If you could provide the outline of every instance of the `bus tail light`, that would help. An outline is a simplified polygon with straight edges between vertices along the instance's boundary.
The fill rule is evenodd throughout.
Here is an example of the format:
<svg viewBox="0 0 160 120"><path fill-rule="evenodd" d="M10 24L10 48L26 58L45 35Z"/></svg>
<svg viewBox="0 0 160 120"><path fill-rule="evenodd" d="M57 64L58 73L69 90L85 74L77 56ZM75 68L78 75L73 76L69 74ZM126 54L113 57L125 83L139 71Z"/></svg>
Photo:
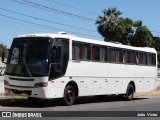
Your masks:
<svg viewBox="0 0 160 120"><path fill-rule="evenodd" d="M37 83L34 85L36 88L41 87L47 87L48 86L48 82L40 82L42 83Z"/></svg>

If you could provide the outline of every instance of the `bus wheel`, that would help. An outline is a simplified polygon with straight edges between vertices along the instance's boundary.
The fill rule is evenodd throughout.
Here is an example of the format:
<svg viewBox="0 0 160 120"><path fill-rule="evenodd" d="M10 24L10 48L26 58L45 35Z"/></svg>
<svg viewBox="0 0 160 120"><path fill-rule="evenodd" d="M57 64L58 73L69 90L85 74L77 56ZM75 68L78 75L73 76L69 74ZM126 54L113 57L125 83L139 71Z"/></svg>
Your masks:
<svg viewBox="0 0 160 120"><path fill-rule="evenodd" d="M134 88L132 84L129 84L127 88L126 95L125 96L125 100L130 101L133 99L134 93Z"/></svg>
<svg viewBox="0 0 160 120"><path fill-rule="evenodd" d="M75 91L73 87L69 85L69 86L66 87L64 91L64 96L63 101L64 105L65 105L69 106L73 104L75 100Z"/></svg>

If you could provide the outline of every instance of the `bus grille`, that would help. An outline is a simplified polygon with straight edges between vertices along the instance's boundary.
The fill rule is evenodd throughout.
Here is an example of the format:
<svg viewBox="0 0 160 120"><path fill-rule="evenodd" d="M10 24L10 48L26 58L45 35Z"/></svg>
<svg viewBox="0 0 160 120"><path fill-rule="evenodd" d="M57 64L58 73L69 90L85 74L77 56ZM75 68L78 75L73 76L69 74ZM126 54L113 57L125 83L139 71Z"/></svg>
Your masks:
<svg viewBox="0 0 160 120"><path fill-rule="evenodd" d="M31 95L32 91L30 90L25 90L23 91L19 90L11 89L14 94L24 94Z"/></svg>

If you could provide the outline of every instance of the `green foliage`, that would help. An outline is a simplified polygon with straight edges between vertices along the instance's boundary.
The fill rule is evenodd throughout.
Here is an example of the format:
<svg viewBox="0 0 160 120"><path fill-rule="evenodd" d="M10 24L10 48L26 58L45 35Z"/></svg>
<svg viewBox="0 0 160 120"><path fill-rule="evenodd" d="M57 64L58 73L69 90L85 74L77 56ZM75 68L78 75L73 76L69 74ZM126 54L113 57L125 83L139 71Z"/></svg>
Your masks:
<svg viewBox="0 0 160 120"><path fill-rule="evenodd" d="M116 39L115 34L117 30L116 31L116 27L119 21L119 17L122 13L120 11L116 11L118 10L114 7L115 8L104 9L106 10L102 11L104 15L105 16L99 16L96 22L97 25L98 23L98 28L97 26L98 32L106 39L104 40L111 41L115 41Z"/></svg>
<svg viewBox="0 0 160 120"><path fill-rule="evenodd" d="M5 58L7 58L8 54L8 50L5 45L1 44L0 45L0 57L2 57L3 50L6 54L5 53Z"/></svg>
<svg viewBox="0 0 160 120"><path fill-rule="evenodd" d="M154 41L153 45L157 51L160 51L160 37L153 37Z"/></svg>
<svg viewBox="0 0 160 120"><path fill-rule="evenodd" d="M131 43L132 46L143 47L152 47L153 45L153 39L152 34L146 26L138 26L136 30L135 29L135 34L133 36Z"/></svg>
<svg viewBox="0 0 160 120"><path fill-rule="evenodd" d="M116 27L116 33L115 34L116 38L115 36L116 39L115 40L123 44L130 45L130 37L132 36L133 32L134 32L132 28L133 22L130 18L119 18L119 22Z"/></svg>
<svg viewBox="0 0 160 120"><path fill-rule="evenodd" d="M104 37L105 41L115 41L120 42L123 44L135 46L142 47L149 47L153 46L153 38L151 33L147 27L142 25L142 21L139 20L134 22L132 19L128 18L123 18L119 16L122 14L122 13L115 8L108 8L110 9L105 9L103 12L104 15L103 16L99 16L96 22L96 24L98 24L97 28L99 33Z"/></svg>
<svg viewBox="0 0 160 120"><path fill-rule="evenodd" d="M160 62L160 37L153 37L154 43L153 42L153 46L157 51L159 64Z"/></svg>
<svg viewBox="0 0 160 120"><path fill-rule="evenodd" d="M138 20L134 22L133 26L137 28L141 26L142 26L142 21L140 20Z"/></svg>

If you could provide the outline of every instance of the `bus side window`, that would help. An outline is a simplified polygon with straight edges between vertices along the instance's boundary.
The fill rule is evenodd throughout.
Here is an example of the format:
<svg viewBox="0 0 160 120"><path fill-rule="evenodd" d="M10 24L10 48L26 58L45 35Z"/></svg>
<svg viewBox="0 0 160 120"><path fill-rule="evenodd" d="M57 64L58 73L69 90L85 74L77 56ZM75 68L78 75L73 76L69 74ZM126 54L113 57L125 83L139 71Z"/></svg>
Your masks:
<svg viewBox="0 0 160 120"><path fill-rule="evenodd" d="M123 63L123 50L121 49L117 49L116 52L116 56L118 64L119 63Z"/></svg>
<svg viewBox="0 0 160 120"><path fill-rule="evenodd" d="M125 63L132 64L136 64L136 52L131 50L126 50L125 53Z"/></svg>
<svg viewBox="0 0 160 120"><path fill-rule="evenodd" d="M80 43L80 59L83 60L90 60L91 59L91 55L90 50L91 52L90 48L91 49L89 44L82 43L81 45Z"/></svg>
<svg viewBox="0 0 160 120"><path fill-rule="evenodd" d="M152 66L156 65L156 55L154 54L148 53L147 58L147 65Z"/></svg>
<svg viewBox="0 0 160 120"><path fill-rule="evenodd" d="M109 50L109 62L116 62L116 48L114 48L110 47Z"/></svg>
<svg viewBox="0 0 160 120"><path fill-rule="evenodd" d="M88 44L77 42L73 42L72 51L72 59L75 60L90 60L91 59L90 50L91 52L90 44Z"/></svg>
<svg viewBox="0 0 160 120"><path fill-rule="evenodd" d="M74 42L72 48L73 49L72 52L72 58L73 60L77 60L80 59L80 45L79 44Z"/></svg>
<svg viewBox="0 0 160 120"><path fill-rule="evenodd" d="M97 46L92 46L92 60L95 61L100 61L100 48Z"/></svg>
<svg viewBox="0 0 160 120"><path fill-rule="evenodd" d="M152 54L152 65L156 65L156 54Z"/></svg>
<svg viewBox="0 0 160 120"><path fill-rule="evenodd" d="M101 47L100 50L100 61L103 62L107 62L108 60L108 48L106 47Z"/></svg>
<svg viewBox="0 0 160 120"><path fill-rule="evenodd" d="M139 52L138 61L140 62L137 64L143 65L147 65L147 53L143 52Z"/></svg>

